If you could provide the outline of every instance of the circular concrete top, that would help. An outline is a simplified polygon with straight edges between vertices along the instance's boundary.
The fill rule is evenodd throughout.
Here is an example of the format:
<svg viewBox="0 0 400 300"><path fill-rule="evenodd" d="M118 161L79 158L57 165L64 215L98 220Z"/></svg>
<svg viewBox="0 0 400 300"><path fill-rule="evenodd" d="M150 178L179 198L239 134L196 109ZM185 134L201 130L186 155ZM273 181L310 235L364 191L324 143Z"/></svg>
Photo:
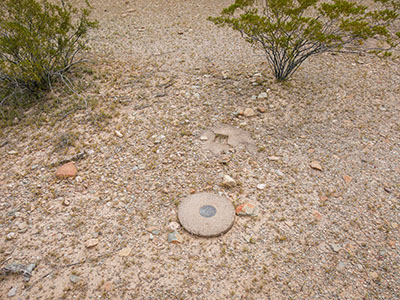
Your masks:
<svg viewBox="0 0 400 300"><path fill-rule="evenodd" d="M189 196L183 199L180 204L178 210L178 217L181 224L187 231L193 234L205 237L211 237L218 236L228 231L232 227L235 216L235 211L231 202L224 197L208 193L197 193Z"/></svg>

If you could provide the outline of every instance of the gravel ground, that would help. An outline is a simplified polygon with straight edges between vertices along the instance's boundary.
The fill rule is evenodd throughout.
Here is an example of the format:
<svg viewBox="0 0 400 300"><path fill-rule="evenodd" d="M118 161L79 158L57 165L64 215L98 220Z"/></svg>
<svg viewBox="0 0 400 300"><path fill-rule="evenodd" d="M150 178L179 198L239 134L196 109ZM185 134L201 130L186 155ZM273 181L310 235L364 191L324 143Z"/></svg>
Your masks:
<svg viewBox="0 0 400 300"><path fill-rule="evenodd" d="M2 300L15 291L14 299L379 299L400 299L400 114L399 93L400 71L398 58L384 60L373 56L326 54L309 59L286 84L276 83L260 52L253 49L229 29L219 28L206 20L231 2L206 0L116 1L92 0L95 15L101 26L91 33L90 62L85 65L81 76L77 78L78 92L70 95L54 90L47 104L28 110L24 118L1 130L0 167L0 266L1 270L0 293ZM182 198L197 192L208 192L226 196L235 206L247 202L257 205L259 211L256 217L237 216L232 230L217 238L198 238L179 228L184 241L179 244L167 243L170 222L177 222L177 206ZM256 153L240 146L218 155L205 151L200 137L203 132L222 124L227 124L244 130L250 134L257 148ZM59 164L74 158L79 175L72 179L59 180L54 176ZM6 266L13 264L36 265L29 282L19 273L5 272ZM228 188L221 185L225 174L236 180L236 186ZM244 108L253 109L254 116L242 115ZM311 162L318 162L322 170L311 168Z"/></svg>

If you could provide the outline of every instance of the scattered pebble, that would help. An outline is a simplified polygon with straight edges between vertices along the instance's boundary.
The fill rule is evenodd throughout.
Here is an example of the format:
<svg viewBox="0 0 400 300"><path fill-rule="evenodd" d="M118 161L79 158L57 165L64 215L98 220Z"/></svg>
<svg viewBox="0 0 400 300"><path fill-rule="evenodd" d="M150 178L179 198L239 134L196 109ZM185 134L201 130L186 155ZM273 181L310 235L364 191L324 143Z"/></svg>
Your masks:
<svg viewBox="0 0 400 300"><path fill-rule="evenodd" d="M343 271L345 269L346 265L344 262L339 262L338 266L337 267L338 272L339 271Z"/></svg>
<svg viewBox="0 0 400 300"><path fill-rule="evenodd" d="M70 279L71 282L75 284L79 282L80 279L81 278L75 275L71 275L69 279Z"/></svg>
<svg viewBox="0 0 400 300"><path fill-rule="evenodd" d="M265 92L263 92L258 95L258 99L264 99L268 97L268 94Z"/></svg>
<svg viewBox="0 0 400 300"><path fill-rule="evenodd" d="M294 223L293 221L289 220L288 219L285 223L290 227L293 227Z"/></svg>
<svg viewBox="0 0 400 300"><path fill-rule="evenodd" d="M253 236L246 236L248 235L244 236L244 240L248 243L253 244L257 243L256 242L255 238L251 237Z"/></svg>
<svg viewBox="0 0 400 300"><path fill-rule="evenodd" d="M10 155L16 155L19 153L17 151L13 150L6 152Z"/></svg>
<svg viewBox="0 0 400 300"><path fill-rule="evenodd" d="M315 218L319 221L322 220L323 216L321 213L316 210L313 210L313 214Z"/></svg>
<svg viewBox="0 0 400 300"><path fill-rule="evenodd" d="M128 247L126 247L124 248L118 252L118 255L122 257L126 257L130 255L132 248Z"/></svg>
<svg viewBox="0 0 400 300"><path fill-rule="evenodd" d="M168 226L169 229L173 231L175 231L179 229L180 228L180 224L176 222L170 222Z"/></svg>
<svg viewBox="0 0 400 300"><path fill-rule="evenodd" d="M251 108L246 108L245 110L244 108L243 115L247 117L252 117L256 115L255 111Z"/></svg>
<svg viewBox="0 0 400 300"><path fill-rule="evenodd" d="M68 162L57 169L56 173L56 177L60 179L65 178L71 177L75 177L77 173L77 169L75 165L75 162Z"/></svg>
<svg viewBox="0 0 400 300"><path fill-rule="evenodd" d="M26 269L27 272L30 273L35 269L36 265L35 263L31 263L33 264L29 264Z"/></svg>
<svg viewBox="0 0 400 300"><path fill-rule="evenodd" d="M177 231L174 231L168 234L168 242L171 243L181 243L183 242L183 238L182 237Z"/></svg>
<svg viewBox="0 0 400 300"><path fill-rule="evenodd" d="M95 247L98 243L98 239L91 239L87 240L85 244L86 248L90 248Z"/></svg>
<svg viewBox="0 0 400 300"><path fill-rule="evenodd" d="M223 186L228 188L235 187L237 183L236 182L233 178L228 175L224 175L222 185Z"/></svg>
<svg viewBox="0 0 400 300"><path fill-rule="evenodd" d="M121 138L122 136L123 138L123 135L120 131L116 130L115 129L115 134L116 136Z"/></svg>
<svg viewBox="0 0 400 300"><path fill-rule="evenodd" d="M322 168L319 162L315 161L312 161L310 165L311 168L319 171L322 171Z"/></svg>
<svg viewBox="0 0 400 300"><path fill-rule="evenodd" d="M111 291L112 287L112 282L110 281L106 281L108 282L105 282L103 288L105 289L103 290L110 291Z"/></svg>
<svg viewBox="0 0 400 300"><path fill-rule="evenodd" d="M281 170L277 169L278 170L274 170L277 175L281 177L285 176L284 175L284 174Z"/></svg>
<svg viewBox="0 0 400 300"><path fill-rule="evenodd" d="M266 184L258 184L257 187L258 190L263 190L266 186Z"/></svg>
<svg viewBox="0 0 400 300"><path fill-rule="evenodd" d="M273 161L279 161L280 159L280 157L274 156L270 156L269 155L268 160Z"/></svg>
<svg viewBox="0 0 400 300"><path fill-rule="evenodd" d="M328 199L328 197L326 196L320 196L319 198L322 203L326 202Z"/></svg>
<svg viewBox="0 0 400 300"><path fill-rule="evenodd" d="M160 230L156 229L154 230L153 231L152 229L151 234L155 235L159 235L160 234Z"/></svg>
<svg viewBox="0 0 400 300"><path fill-rule="evenodd" d="M254 205L249 203L244 203L235 208L236 214L243 216L257 216L258 212L258 208Z"/></svg>
<svg viewBox="0 0 400 300"><path fill-rule="evenodd" d="M18 226L18 231L19 233L23 233L27 231L27 226L29 226L25 223L21 222L22 223L18 223L17 228Z"/></svg>
<svg viewBox="0 0 400 300"><path fill-rule="evenodd" d="M342 248L340 245L336 244L331 244L330 246L334 252L338 253Z"/></svg>
<svg viewBox="0 0 400 300"><path fill-rule="evenodd" d="M261 113L265 113L266 111L267 110L263 107L257 107L257 110Z"/></svg>
<svg viewBox="0 0 400 300"><path fill-rule="evenodd" d="M207 141L208 139L209 138L205 135L201 135L203 136L200 136L200 140L203 141Z"/></svg>
<svg viewBox="0 0 400 300"><path fill-rule="evenodd" d="M7 295L9 297L14 297L16 295L18 288L16 287L12 287L9 291Z"/></svg>
<svg viewBox="0 0 400 300"><path fill-rule="evenodd" d="M17 237L17 233L13 232L11 232L6 235L6 240L11 240L16 238Z"/></svg>
<svg viewBox="0 0 400 300"><path fill-rule="evenodd" d="M376 272L374 271L369 273L369 277L373 280L377 280L379 278L379 274Z"/></svg>
<svg viewBox="0 0 400 300"><path fill-rule="evenodd" d="M352 181L352 178L351 177L347 175L343 175L343 178L347 185L348 184Z"/></svg>
<svg viewBox="0 0 400 300"><path fill-rule="evenodd" d="M69 206L70 204L70 200L66 199L63 200L63 205L65 206Z"/></svg>

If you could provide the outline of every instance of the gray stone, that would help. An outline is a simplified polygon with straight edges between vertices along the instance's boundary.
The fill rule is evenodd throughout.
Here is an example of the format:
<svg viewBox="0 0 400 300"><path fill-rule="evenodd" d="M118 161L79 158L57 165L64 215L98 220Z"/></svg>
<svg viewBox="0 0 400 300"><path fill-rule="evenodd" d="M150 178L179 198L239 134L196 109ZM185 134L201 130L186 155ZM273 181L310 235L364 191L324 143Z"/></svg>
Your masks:
<svg viewBox="0 0 400 300"><path fill-rule="evenodd" d="M70 277L70 281L75 284L79 282L80 278L79 277L75 275L71 275Z"/></svg>
<svg viewBox="0 0 400 300"><path fill-rule="evenodd" d="M339 245L337 244L332 244L330 245L333 251L337 253L338 252L343 248Z"/></svg>
<svg viewBox="0 0 400 300"><path fill-rule="evenodd" d="M344 262L339 262L339 264L337 266L337 270L339 271L343 271L345 269L346 265Z"/></svg>
<svg viewBox="0 0 400 300"><path fill-rule="evenodd" d="M197 194L191 195L183 199L178 209L178 218L183 227L189 232L196 235L207 237L219 236L228 231L233 226L235 215L235 211L231 202L224 197L208 193L199 193Z"/></svg>
<svg viewBox="0 0 400 300"><path fill-rule="evenodd" d="M16 287L12 287L9 291L7 295L9 297L14 297L16 295L18 288Z"/></svg>
<svg viewBox="0 0 400 300"><path fill-rule="evenodd" d="M258 97L260 99L264 99L268 97L268 94L265 92L263 92L259 94Z"/></svg>
<svg viewBox="0 0 400 300"><path fill-rule="evenodd" d="M36 266L36 264L32 263L33 264L29 264L26 269L28 271L26 272L32 273L33 269L34 270Z"/></svg>
<svg viewBox="0 0 400 300"><path fill-rule="evenodd" d="M171 243L181 243L183 242L183 238L182 237L177 231L174 231L168 234L168 242Z"/></svg>

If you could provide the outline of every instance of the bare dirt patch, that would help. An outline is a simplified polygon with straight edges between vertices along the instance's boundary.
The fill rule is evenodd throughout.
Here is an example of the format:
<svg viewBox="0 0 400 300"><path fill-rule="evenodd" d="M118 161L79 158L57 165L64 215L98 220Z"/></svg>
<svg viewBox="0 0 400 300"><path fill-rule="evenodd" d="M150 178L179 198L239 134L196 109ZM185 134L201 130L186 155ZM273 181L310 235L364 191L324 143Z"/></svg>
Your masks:
<svg viewBox="0 0 400 300"><path fill-rule="evenodd" d="M37 264L28 283L21 274L1 273L0 293L5 299L12 288L17 288L15 299L394 299L400 298L400 240L399 236L400 190L400 71L398 58L383 60L370 56L326 54L310 59L287 84L276 84L260 53L253 50L236 33L216 27L205 19L219 12L230 1L108 1L94 0L95 17L100 21L100 28L91 33L91 61L77 82L80 88L78 95L53 94L52 99L60 100L26 112L27 118L1 130L0 155L0 269L12 263L26 265ZM180 200L194 192L209 192L223 195L237 205L247 202L258 205L258 217L237 217L231 231L220 237L208 239L193 236L181 229L183 244L167 243L170 222L177 222L177 206ZM221 156L202 150L201 133L219 124L226 124L249 132L257 147L256 153L232 149ZM75 162L79 174L72 179L58 180L55 175L59 162L67 161L84 151L88 154ZM238 184L230 189L220 186L224 175L230 175ZM245 108L253 108L255 116L247 117L238 113ZM321 171L309 167L314 160L320 164Z"/></svg>

